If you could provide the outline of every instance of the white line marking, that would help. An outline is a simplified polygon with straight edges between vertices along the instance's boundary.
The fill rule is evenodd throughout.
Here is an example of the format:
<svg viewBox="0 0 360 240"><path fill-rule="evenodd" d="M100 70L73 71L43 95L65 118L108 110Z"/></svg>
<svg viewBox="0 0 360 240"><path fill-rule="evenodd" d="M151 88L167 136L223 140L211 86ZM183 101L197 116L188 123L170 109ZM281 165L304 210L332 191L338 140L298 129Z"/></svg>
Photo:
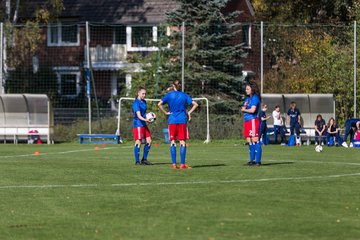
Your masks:
<svg viewBox="0 0 360 240"><path fill-rule="evenodd" d="M82 149L66 151L61 152L57 152L41 153L38 155L37 156L45 155L49 155L66 154L73 153L84 152L93 151L97 151L113 149L116 147L107 147L105 148L100 148L96 150L97 149ZM36 156L33 154L24 154L20 155L10 155L0 156L0 158L10 158L23 157ZM120 147L123 148L133 148L130 146L126 146L128 147Z"/></svg>
<svg viewBox="0 0 360 240"><path fill-rule="evenodd" d="M155 186L178 185L189 185L212 184L244 183L251 182L259 182L282 181L297 181L322 179L333 178L349 177L356 176L360 176L360 172L358 173L342 174L322 176L308 176L298 177L276 178L250 179L227 180L223 180L195 181L173 182L154 182L132 183L128 183L106 184L76 184L66 185L62 184L56 185L18 185L0 186L0 189L11 189L32 188L46 189L57 188L84 188L107 187L116 187L149 186Z"/></svg>
<svg viewBox="0 0 360 240"><path fill-rule="evenodd" d="M299 163L309 163L326 164L336 164L347 165L351 165L360 166L360 163L356 163L342 162L332 162L320 161L316 161L300 160L295 160L297 161L291 160L288 161L284 160L267 160L265 161L276 162L289 162L296 163L294 162Z"/></svg>

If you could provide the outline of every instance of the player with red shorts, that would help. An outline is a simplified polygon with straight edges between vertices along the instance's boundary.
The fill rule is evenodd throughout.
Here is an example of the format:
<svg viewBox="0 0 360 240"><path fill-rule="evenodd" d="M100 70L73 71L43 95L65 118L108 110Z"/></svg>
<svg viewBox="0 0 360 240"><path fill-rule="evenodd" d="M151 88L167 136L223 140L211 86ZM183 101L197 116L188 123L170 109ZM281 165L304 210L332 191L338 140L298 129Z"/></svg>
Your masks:
<svg viewBox="0 0 360 240"><path fill-rule="evenodd" d="M190 167L185 164L186 152L186 141L188 138L187 121L190 121L192 112L196 109L198 105L190 96L185 93L180 91L181 87L180 81L175 81L172 85L172 91L168 92L162 99L158 104L159 108L162 112L168 116L168 123L169 137L171 142L170 151L171 156L172 160L172 169L177 169L178 168L176 160L176 141L178 140L180 143L180 169L185 169ZM168 104L169 111L166 111L163 106L164 104ZM192 108L186 113L186 107L192 104Z"/></svg>
<svg viewBox="0 0 360 240"><path fill-rule="evenodd" d="M262 150L261 145L259 141L259 130L260 122L258 116L258 114L260 107L261 98L257 84L254 82L249 82L246 86L245 92L247 96L241 110L244 114L244 135L249 145L250 161L249 159L248 165L255 165L260 166L261 164Z"/></svg>
<svg viewBox="0 0 360 240"><path fill-rule="evenodd" d="M132 109L134 116L133 125L132 123L135 143L134 149L135 165L152 165L147 159L148 154L150 150L152 141L150 132L146 122L151 121L146 119L146 115L147 105L145 98L146 92L145 88L140 87L137 94L138 95L134 102L133 101ZM144 147L143 157L140 163L140 152L141 144L143 140L147 140Z"/></svg>

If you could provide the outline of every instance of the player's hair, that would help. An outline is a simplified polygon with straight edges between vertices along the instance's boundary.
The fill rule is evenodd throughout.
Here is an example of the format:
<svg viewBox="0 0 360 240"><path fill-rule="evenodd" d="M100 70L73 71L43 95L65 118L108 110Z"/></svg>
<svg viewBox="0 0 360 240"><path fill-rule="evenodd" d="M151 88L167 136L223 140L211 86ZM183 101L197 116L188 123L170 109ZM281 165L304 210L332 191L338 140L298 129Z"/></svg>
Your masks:
<svg viewBox="0 0 360 240"><path fill-rule="evenodd" d="M292 105L296 104L296 102L294 101L292 101L291 104Z"/></svg>
<svg viewBox="0 0 360 240"><path fill-rule="evenodd" d="M320 119L319 118L320 116L321 121L323 119L321 114L319 114L316 116L316 120Z"/></svg>
<svg viewBox="0 0 360 240"><path fill-rule="evenodd" d="M268 107L266 103L262 103L261 106L264 107Z"/></svg>
<svg viewBox="0 0 360 240"><path fill-rule="evenodd" d="M180 82L182 81L176 80L174 81L173 81L172 85L175 91L177 91L181 90L182 83Z"/></svg>
<svg viewBox="0 0 360 240"><path fill-rule="evenodd" d="M259 88L256 82L254 81L249 81L246 85L250 87L252 92L252 94L256 94L259 98L261 102L261 96Z"/></svg>
<svg viewBox="0 0 360 240"><path fill-rule="evenodd" d="M278 105L277 104L274 108L274 109L279 108L281 107Z"/></svg>
<svg viewBox="0 0 360 240"><path fill-rule="evenodd" d="M333 121L333 125L335 126L336 125L336 121L332 116L328 121L328 122L327 126L330 127L331 127L330 123L332 119Z"/></svg>
<svg viewBox="0 0 360 240"><path fill-rule="evenodd" d="M146 90L146 88L142 86L139 86L137 92L136 93L135 100L138 96L138 93L142 90Z"/></svg>

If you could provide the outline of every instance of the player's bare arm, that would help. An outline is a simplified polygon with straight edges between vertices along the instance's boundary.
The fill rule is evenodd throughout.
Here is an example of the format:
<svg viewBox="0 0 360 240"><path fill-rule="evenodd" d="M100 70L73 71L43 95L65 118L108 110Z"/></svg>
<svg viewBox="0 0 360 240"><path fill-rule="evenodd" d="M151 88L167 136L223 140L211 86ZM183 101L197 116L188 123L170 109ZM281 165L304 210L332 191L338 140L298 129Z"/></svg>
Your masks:
<svg viewBox="0 0 360 240"><path fill-rule="evenodd" d="M140 119L142 121L149 122L150 120L151 119L147 119L143 117L142 118L140 111L137 111L136 114L139 120Z"/></svg>
<svg viewBox="0 0 360 240"><path fill-rule="evenodd" d="M194 110L198 107L198 103L194 101L192 101L192 108L188 111L187 115L188 113L188 121L192 120L191 119L191 115Z"/></svg>
<svg viewBox="0 0 360 240"><path fill-rule="evenodd" d="M256 110L256 106L252 106L250 109L246 109L246 108L244 105L241 110L242 110L242 112L250 113L254 113Z"/></svg>
<svg viewBox="0 0 360 240"><path fill-rule="evenodd" d="M160 100L160 102L158 104L159 109L166 115L170 115L172 113L167 111L166 111L163 106L163 101Z"/></svg>

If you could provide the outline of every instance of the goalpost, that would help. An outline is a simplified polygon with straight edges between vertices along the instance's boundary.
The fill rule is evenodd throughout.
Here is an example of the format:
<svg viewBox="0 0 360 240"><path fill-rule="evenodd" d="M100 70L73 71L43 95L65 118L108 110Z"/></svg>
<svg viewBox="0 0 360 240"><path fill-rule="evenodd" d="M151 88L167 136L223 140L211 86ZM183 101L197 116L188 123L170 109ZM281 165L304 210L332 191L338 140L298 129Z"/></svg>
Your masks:
<svg viewBox="0 0 360 240"><path fill-rule="evenodd" d="M209 103L208 99L204 97L199 97L201 98L193 98L194 101L205 101L206 105L206 137L204 143L209 143L210 141L210 135L209 116ZM121 124L122 118L121 120L122 102L126 101L130 101L133 102L134 100L134 98L126 97L121 97L118 101L118 121L116 134L120 135L120 139L121 138L121 134L120 130ZM161 99L144 99L148 102L160 102Z"/></svg>

